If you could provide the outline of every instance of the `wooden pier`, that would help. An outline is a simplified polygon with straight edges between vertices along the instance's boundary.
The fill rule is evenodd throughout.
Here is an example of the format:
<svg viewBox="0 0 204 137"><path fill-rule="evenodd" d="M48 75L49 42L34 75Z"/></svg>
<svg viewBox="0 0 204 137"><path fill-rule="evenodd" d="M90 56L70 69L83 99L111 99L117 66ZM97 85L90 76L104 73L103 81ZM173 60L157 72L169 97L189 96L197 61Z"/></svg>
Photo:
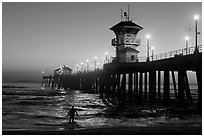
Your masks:
<svg viewBox="0 0 204 137"><path fill-rule="evenodd" d="M188 76L186 71L191 71L196 73L197 83L198 87L197 102L197 106L198 110L202 111L202 51L201 46L198 46L198 52L194 52L196 47L191 47L188 49L183 49L166 53L165 54L155 55L151 61L146 62L124 63L115 62L104 64L103 70L99 70L90 72L83 73L79 73L68 75L61 75L57 77L44 77L44 79L53 79L51 80L47 80L48 84L52 83L52 87L58 84L58 88L62 87L66 89L68 88L72 89L85 90L91 93L96 94L100 94L100 97L104 97L108 99L114 98L121 102L126 101L146 101L152 103L157 102L161 102L165 105L169 105L174 99L180 107L184 107L186 102L192 102L192 95L190 90ZM170 84L173 83L174 92L173 95L170 91ZM184 52L189 49L189 52ZM171 77L172 81L169 81ZM177 79L175 78L177 74Z"/></svg>

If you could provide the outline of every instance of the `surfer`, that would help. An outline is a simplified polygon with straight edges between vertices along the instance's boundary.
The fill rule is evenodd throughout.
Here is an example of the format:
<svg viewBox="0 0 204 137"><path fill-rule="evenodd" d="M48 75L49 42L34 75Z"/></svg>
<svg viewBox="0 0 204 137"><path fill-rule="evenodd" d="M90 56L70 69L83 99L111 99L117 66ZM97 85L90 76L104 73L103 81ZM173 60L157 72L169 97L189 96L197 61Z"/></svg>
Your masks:
<svg viewBox="0 0 204 137"><path fill-rule="evenodd" d="M69 112L68 111L67 117L70 116L70 120L69 123L74 123L74 117L76 112L77 116L79 116L75 108L74 107L73 105L72 107Z"/></svg>

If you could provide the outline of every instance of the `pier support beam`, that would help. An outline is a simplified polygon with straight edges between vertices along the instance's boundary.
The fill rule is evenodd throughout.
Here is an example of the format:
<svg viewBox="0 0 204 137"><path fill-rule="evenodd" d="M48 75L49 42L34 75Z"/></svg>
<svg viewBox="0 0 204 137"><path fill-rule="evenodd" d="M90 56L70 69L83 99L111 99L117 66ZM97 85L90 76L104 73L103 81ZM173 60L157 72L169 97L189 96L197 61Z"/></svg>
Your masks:
<svg viewBox="0 0 204 137"><path fill-rule="evenodd" d="M129 73L128 87L128 97L131 101L132 97L132 87L133 81L132 83L133 78L132 73Z"/></svg>
<svg viewBox="0 0 204 137"><path fill-rule="evenodd" d="M138 97L138 72L134 73L134 93L135 97Z"/></svg>
<svg viewBox="0 0 204 137"><path fill-rule="evenodd" d="M139 83L139 99L142 100L143 96L143 74L144 73L140 72L140 76L139 80L140 78Z"/></svg>
<svg viewBox="0 0 204 137"><path fill-rule="evenodd" d="M188 101L192 102L192 98L190 90L190 88L188 78L186 70L184 74L184 78L185 86L186 96L188 100Z"/></svg>
<svg viewBox="0 0 204 137"><path fill-rule="evenodd" d="M184 94L184 83L185 85L184 78L184 70L179 70L178 73L178 106L180 107L184 107L184 99L185 101Z"/></svg>
<svg viewBox="0 0 204 137"><path fill-rule="evenodd" d="M153 73L151 70L149 73L149 101L152 103L154 101L153 98Z"/></svg>
<svg viewBox="0 0 204 137"><path fill-rule="evenodd" d="M119 101L121 98L121 93L120 80L120 75L122 74L117 74L117 81L116 79L117 85L117 97Z"/></svg>
<svg viewBox="0 0 204 137"><path fill-rule="evenodd" d="M116 93L117 80L117 76L118 75L114 74L112 76L112 97L115 97Z"/></svg>
<svg viewBox="0 0 204 137"><path fill-rule="evenodd" d="M198 98L197 105L197 109L200 114L202 114L202 66L200 67L196 70L197 83L198 87Z"/></svg>
<svg viewBox="0 0 204 137"><path fill-rule="evenodd" d="M156 71L153 71L153 100L156 101Z"/></svg>
<svg viewBox="0 0 204 137"><path fill-rule="evenodd" d="M160 90L161 85L160 87L161 81L161 71L158 71L158 99L160 102L161 98L161 88Z"/></svg>
<svg viewBox="0 0 204 137"><path fill-rule="evenodd" d="M58 89L62 88L61 87L62 80L60 76L59 78Z"/></svg>
<svg viewBox="0 0 204 137"><path fill-rule="evenodd" d="M154 102L156 99L156 71L150 71L149 74L149 98L150 102Z"/></svg>
<svg viewBox="0 0 204 137"><path fill-rule="evenodd" d="M101 87L100 94L100 98L103 98L104 94L105 86L105 82L106 78L104 73L102 73L101 76L100 80L101 78Z"/></svg>
<svg viewBox="0 0 204 137"><path fill-rule="evenodd" d="M145 72L144 81L144 100L147 100L147 72Z"/></svg>
<svg viewBox="0 0 204 137"><path fill-rule="evenodd" d="M106 98L108 99L110 97L111 93L111 74L109 74L107 75L106 86Z"/></svg>
<svg viewBox="0 0 204 137"><path fill-rule="evenodd" d="M169 72L170 71L166 70L164 72L164 93L163 91L164 95L164 104L167 105L169 104L170 100L170 83L169 76Z"/></svg>
<svg viewBox="0 0 204 137"><path fill-rule="evenodd" d="M172 78L174 90L175 95L175 99L176 101L178 97L176 96L178 96L177 93L176 81L175 78L174 71L171 71L172 75Z"/></svg>
<svg viewBox="0 0 204 137"><path fill-rule="evenodd" d="M126 95L126 73L123 73L122 75L122 79L121 88L123 98L125 101Z"/></svg>
<svg viewBox="0 0 204 137"><path fill-rule="evenodd" d="M95 93L98 93L99 86L98 77L96 75L95 80Z"/></svg>

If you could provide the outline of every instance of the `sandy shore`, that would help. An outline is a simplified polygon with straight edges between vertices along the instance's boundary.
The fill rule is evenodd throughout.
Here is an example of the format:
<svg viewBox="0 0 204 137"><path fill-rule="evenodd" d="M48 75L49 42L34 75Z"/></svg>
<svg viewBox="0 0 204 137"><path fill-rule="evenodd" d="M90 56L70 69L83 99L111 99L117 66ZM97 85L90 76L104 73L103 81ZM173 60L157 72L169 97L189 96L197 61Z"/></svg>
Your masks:
<svg viewBox="0 0 204 137"><path fill-rule="evenodd" d="M161 127L118 127L102 128L84 129L73 130L63 131L43 131L29 130L25 130L7 131L2 131L2 134L5 135L65 135L69 134L78 135L202 135L202 127L195 127L191 126L181 127L168 127L165 126Z"/></svg>

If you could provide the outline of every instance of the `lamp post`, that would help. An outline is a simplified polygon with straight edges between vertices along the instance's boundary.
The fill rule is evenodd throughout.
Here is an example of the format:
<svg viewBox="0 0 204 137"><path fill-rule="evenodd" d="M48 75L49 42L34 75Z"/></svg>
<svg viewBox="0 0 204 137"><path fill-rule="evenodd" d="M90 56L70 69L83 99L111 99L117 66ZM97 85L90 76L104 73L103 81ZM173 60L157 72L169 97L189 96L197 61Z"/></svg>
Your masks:
<svg viewBox="0 0 204 137"><path fill-rule="evenodd" d="M83 73L83 63L81 63L81 70Z"/></svg>
<svg viewBox="0 0 204 137"><path fill-rule="evenodd" d="M97 63L97 69L101 68L98 66L101 64Z"/></svg>
<svg viewBox="0 0 204 137"><path fill-rule="evenodd" d="M89 69L89 60L86 60L87 64L87 73Z"/></svg>
<svg viewBox="0 0 204 137"><path fill-rule="evenodd" d="M148 63L149 59L149 47L150 39L150 35L149 34L146 36L147 40L147 60L146 60Z"/></svg>
<svg viewBox="0 0 204 137"><path fill-rule="evenodd" d="M95 66L95 71L96 69L96 61L97 57L94 57L94 60L95 64L94 62Z"/></svg>
<svg viewBox="0 0 204 137"><path fill-rule="evenodd" d="M96 61L97 57L94 57L95 65L95 69L96 71L96 67L97 63L96 65L97 62Z"/></svg>
<svg viewBox="0 0 204 137"><path fill-rule="evenodd" d="M108 52L105 52L106 60L104 61L108 62Z"/></svg>
<svg viewBox="0 0 204 137"><path fill-rule="evenodd" d="M197 33L198 35L197 28L197 21L199 18L200 17L196 14L194 17L195 21L195 49L194 53L198 53L197 40Z"/></svg>
<svg viewBox="0 0 204 137"><path fill-rule="evenodd" d="M154 47L151 47L152 55L152 60L153 62L153 57L154 55L153 50L154 52Z"/></svg>
<svg viewBox="0 0 204 137"><path fill-rule="evenodd" d="M186 50L186 54L187 56L188 44L189 37L185 37Z"/></svg>
<svg viewBox="0 0 204 137"><path fill-rule="evenodd" d="M77 63L76 68L76 73L78 73L78 67L79 67Z"/></svg>

